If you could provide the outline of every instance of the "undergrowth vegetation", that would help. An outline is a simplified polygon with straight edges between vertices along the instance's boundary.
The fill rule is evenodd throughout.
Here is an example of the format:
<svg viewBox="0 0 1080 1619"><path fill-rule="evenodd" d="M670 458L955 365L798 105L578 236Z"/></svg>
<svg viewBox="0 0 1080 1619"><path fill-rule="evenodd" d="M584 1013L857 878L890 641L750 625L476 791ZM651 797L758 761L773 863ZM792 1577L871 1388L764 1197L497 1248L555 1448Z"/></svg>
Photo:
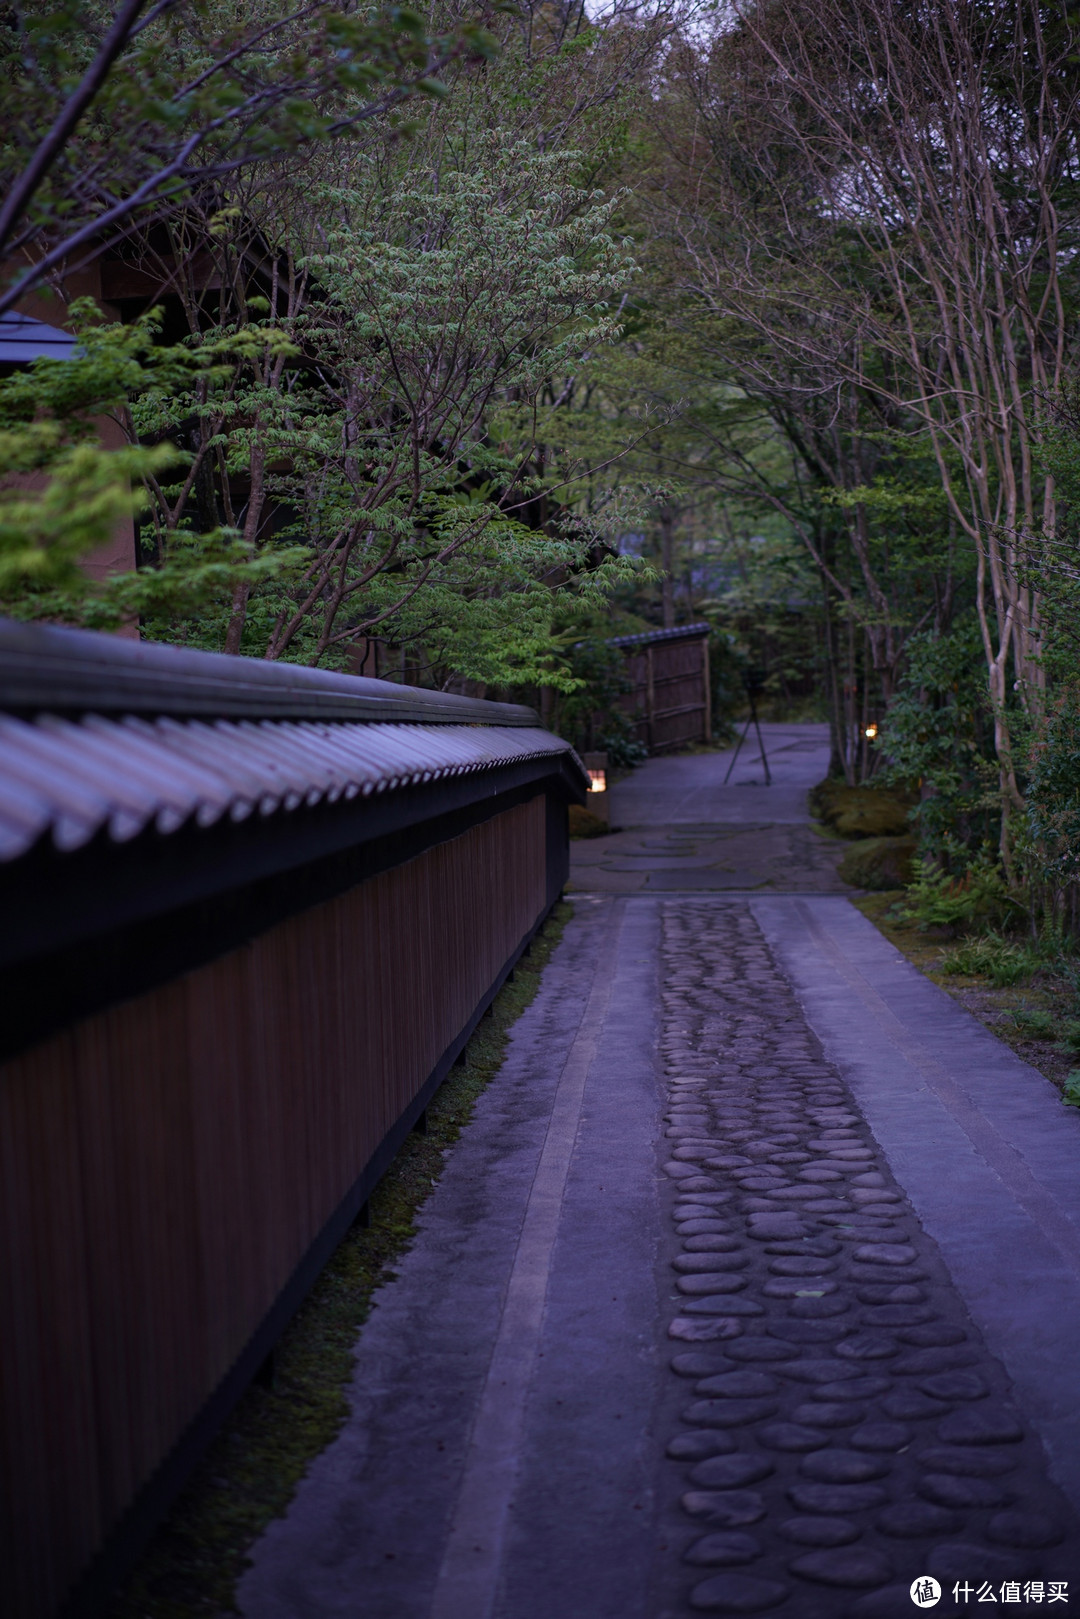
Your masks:
<svg viewBox="0 0 1080 1619"><path fill-rule="evenodd" d="M979 851L957 875L941 866L936 859L925 855L913 861L913 880L906 892L903 914L905 918L921 928L962 928L966 930L991 927L1023 915L1023 905L1008 890L997 862L989 853Z"/></svg>
<svg viewBox="0 0 1080 1619"><path fill-rule="evenodd" d="M1073 935L1049 926L1033 914L1024 890L1010 889L996 860L987 850L974 857L960 876L950 875L929 855L915 861L915 879L890 909L892 923L933 936L944 943L936 967L945 978L983 981L999 991L1024 987L1034 990L1047 1005L1017 1004L1007 1013L1013 1030L1028 1040L1052 1041L1059 1051L1072 1058L1080 1058L1080 960Z"/></svg>
<svg viewBox="0 0 1080 1619"><path fill-rule="evenodd" d="M994 985L1005 986L1029 980L1041 964L1040 952L1029 944L1006 938L996 933L984 936L965 939L942 957L941 969L946 975L986 976Z"/></svg>

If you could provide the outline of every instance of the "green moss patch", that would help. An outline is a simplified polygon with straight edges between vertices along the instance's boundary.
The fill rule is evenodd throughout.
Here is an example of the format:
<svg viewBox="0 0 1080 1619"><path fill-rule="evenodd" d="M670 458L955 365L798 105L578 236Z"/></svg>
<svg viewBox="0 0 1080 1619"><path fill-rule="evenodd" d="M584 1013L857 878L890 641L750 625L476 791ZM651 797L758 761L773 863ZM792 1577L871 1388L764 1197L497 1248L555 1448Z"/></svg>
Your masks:
<svg viewBox="0 0 1080 1619"><path fill-rule="evenodd" d="M271 1375L250 1386L125 1585L107 1609L108 1619L193 1619L236 1612L234 1591L251 1547L270 1521L285 1511L310 1463L336 1438L348 1415L346 1389L354 1370L356 1337L369 1312L376 1287L393 1276L393 1265L415 1235L415 1217L441 1172L444 1154L470 1120L476 1100L502 1065L510 1027L533 1000L543 971L573 910L570 904L560 903L471 1039L464 1055L428 1107L426 1134L411 1134L372 1195L369 1228L354 1227L337 1250L275 1349Z"/></svg>
<svg viewBox="0 0 1080 1619"><path fill-rule="evenodd" d="M867 890L894 890L903 888L912 880L912 862L917 850L916 838L908 836L864 838L852 844L839 864L838 871L843 881Z"/></svg>
<svg viewBox="0 0 1080 1619"><path fill-rule="evenodd" d="M568 815L570 837L574 839L591 838L607 835L611 829L606 819L579 805L570 805Z"/></svg>
<svg viewBox="0 0 1080 1619"><path fill-rule="evenodd" d="M848 838L870 838L903 836L908 833L910 813L918 801L917 794L902 789L870 786L850 786L841 781L826 780L813 789L809 796L811 813L842 836Z"/></svg>

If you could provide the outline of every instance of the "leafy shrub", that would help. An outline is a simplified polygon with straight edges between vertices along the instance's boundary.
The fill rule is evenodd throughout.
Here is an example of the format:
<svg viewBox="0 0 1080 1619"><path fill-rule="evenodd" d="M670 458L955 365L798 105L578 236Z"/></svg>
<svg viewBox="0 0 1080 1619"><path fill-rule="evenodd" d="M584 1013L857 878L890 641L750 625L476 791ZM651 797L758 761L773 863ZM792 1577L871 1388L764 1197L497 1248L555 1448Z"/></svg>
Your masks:
<svg viewBox="0 0 1080 1619"><path fill-rule="evenodd" d="M962 875L956 876L943 869L935 859L922 857L913 861L914 880L908 889L904 915L905 920L914 922L923 930L934 927L965 928L969 930L980 925L989 928L1015 916L1022 908L1009 892L999 866L988 854L982 854L969 861Z"/></svg>
<svg viewBox="0 0 1080 1619"><path fill-rule="evenodd" d="M1080 689L1073 683L1057 699L1043 733L1033 748L1026 798L1030 834L1035 846L1036 868L1041 878L1067 882L1080 875Z"/></svg>
<svg viewBox="0 0 1080 1619"><path fill-rule="evenodd" d="M1080 1070L1073 1070L1067 1076L1063 1089L1063 1099L1067 1105L1080 1107Z"/></svg>
<svg viewBox="0 0 1080 1619"><path fill-rule="evenodd" d="M570 805L568 818L569 826L569 834L572 839L594 838L607 835L611 829L607 820L579 805Z"/></svg>
<svg viewBox="0 0 1080 1619"><path fill-rule="evenodd" d="M945 955L941 963L941 969L945 974L988 977L995 986L1003 987L1017 983L1031 976L1041 964L1039 956L1032 946L992 935L966 939Z"/></svg>
<svg viewBox="0 0 1080 1619"><path fill-rule="evenodd" d="M1054 1039L1058 1031L1058 1021L1053 1014L1045 1010L1021 1008L1012 1013L1013 1021L1018 1031L1031 1039L1042 1040Z"/></svg>
<svg viewBox="0 0 1080 1619"><path fill-rule="evenodd" d="M572 692L560 694L553 727L580 751L606 751L611 765L619 769L630 769L648 757L648 749L637 740L634 718L624 709L622 700L632 689L623 653L605 637L596 634L569 645L565 655L565 665L578 686Z"/></svg>
<svg viewBox="0 0 1080 1619"><path fill-rule="evenodd" d="M607 752L610 766L622 770L630 770L646 760L648 756L648 747L623 730L602 734L599 739L598 750Z"/></svg>
<svg viewBox="0 0 1080 1619"><path fill-rule="evenodd" d="M875 745L883 763L875 778L878 783L906 785L922 783L923 791L912 820L923 847L946 865L964 865L972 847L985 839L997 841L999 805L994 785L993 716L988 702L980 633L974 613L962 616L946 635L925 631L912 635L907 644L908 667L891 702Z"/></svg>
<svg viewBox="0 0 1080 1619"><path fill-rule="evenodd" d="M912 877L912 862L917 846L913 837L877 837L860 839L847 850L838 868L842 880L855 886L869 890L902 890Z"/></svg>

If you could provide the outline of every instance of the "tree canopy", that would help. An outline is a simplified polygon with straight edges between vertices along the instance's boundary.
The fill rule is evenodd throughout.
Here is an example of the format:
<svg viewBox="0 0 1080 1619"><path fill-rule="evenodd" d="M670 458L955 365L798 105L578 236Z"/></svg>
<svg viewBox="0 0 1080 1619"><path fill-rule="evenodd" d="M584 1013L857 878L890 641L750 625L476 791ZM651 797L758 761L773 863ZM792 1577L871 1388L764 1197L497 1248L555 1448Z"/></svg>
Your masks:
<svg viewBox="0 0 1080 1619"><path fill-rule="evenodd" d="M310 6L135 0L117 8L11 8L0 29L14 88L7 122L4 309L33 283L62 301L92 258L128 288L115 321L78 302L63 317L80 334L80 354L0 381L0 427L15 480L0 490L0 585L9 611L112 626L249 655L357 666L373 647L397 678L562 693L564 718L609 678L599 643L620 631L709 616L731 711L739 662L765 666L771 701L830 719L835 774L923 782L926 845L954 864L990 836L1010 881L1020 881L1035 827L1072 827L1065 739L1080 708L1074 627L1077 461L1078 15L1067 3L960 0L924 8L877 0L736 0L722 11L676 0L411 11L320 0ZM124 509L138 512L136 572L93 585L78 564ZM109 413L125 447L104 449L95 425Z"/></svg>

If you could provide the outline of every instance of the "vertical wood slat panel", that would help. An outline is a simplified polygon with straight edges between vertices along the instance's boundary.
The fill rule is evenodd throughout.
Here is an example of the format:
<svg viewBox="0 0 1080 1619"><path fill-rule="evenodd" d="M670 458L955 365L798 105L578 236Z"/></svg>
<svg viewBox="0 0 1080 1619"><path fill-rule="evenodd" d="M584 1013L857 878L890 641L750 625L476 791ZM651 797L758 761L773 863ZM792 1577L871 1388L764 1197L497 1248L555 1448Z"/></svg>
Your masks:
<svg viewBox="0 0 1080 1619"><path fill-rule="evenodd" d="M0 1580L14 1581L14 1613L47 1613L61 1592L54 1565L66 1568L83 1555L87 1539L103 1533L107 1513L99 1490L92 1365L86 1352L90 1339L90 1309L83 1214L76 1080L70 1038L58 1040L57 1061L31 1085L0 1088L0 1211L9 1238L0 1255L0 1520L7 1528L0 1550ZM52 1524L56 1536L51 1548L40 1548L42 1524Z"/></svg>
<svg viewBox="0 0 1080 1619"><path fill-rule="evenodd" d="M1 1212L0 1485L10 1544L0 1549L0 1608L9 1619L39 1619L55 1611L72 1581L229 1370L308 1249L545 907L545 801L542 794L283 924L205 967L91 1018L0 1068Z"/></svg>
<svg viewBox="0 0 1080 1619"><path fill-rule="evenodd" d="M689 742L706 739L709 713L706 664L702 654L702 637L671 641L658 641L626 652L626 673L632 688L620 698L622 708L634 719L636 739L647 745L652 753L661 753ZM650 723L648 692L652 692L652 718Z"/></svg>

